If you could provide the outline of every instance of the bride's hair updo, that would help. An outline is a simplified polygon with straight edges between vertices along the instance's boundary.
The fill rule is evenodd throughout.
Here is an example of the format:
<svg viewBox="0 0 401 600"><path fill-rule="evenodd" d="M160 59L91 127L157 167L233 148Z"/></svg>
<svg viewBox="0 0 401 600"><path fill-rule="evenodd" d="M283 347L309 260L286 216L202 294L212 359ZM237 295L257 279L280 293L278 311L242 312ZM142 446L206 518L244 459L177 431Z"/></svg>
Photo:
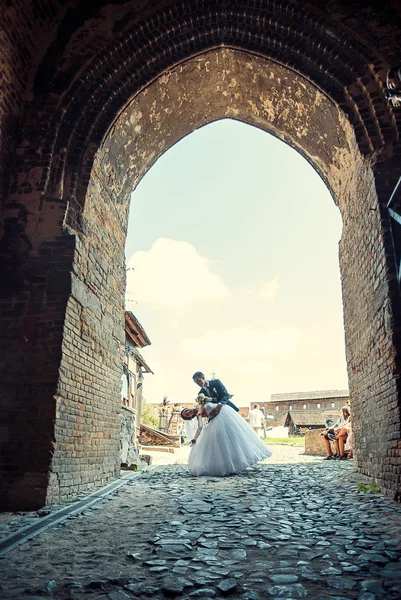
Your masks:
<svg viewBox="0 0 401 600"><path fill-rule="evenodd" d="M180 414L182 419L185 420L191 420L196 417L196 413L194 413L195 409L196 411L198 410L197 407L193 407L195 408L183 408ZM185 411L192 411L192 416L187 415L189 414L184 414L187 412Z"/></svg>

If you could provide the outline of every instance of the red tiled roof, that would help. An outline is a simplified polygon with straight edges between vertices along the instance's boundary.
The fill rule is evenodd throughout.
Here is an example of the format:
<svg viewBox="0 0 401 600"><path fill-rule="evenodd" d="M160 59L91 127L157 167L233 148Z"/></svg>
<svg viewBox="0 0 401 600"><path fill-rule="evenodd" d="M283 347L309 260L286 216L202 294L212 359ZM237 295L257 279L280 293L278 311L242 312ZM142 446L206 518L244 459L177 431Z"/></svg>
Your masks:
<svg viewBox="0 0 401 600"><path fill-rule="evenodd" d="M149 345L151 345L151 342L145 331L134 314L130 311L125 311L125 330L132 340L135 346L142 347Z"/></svg>

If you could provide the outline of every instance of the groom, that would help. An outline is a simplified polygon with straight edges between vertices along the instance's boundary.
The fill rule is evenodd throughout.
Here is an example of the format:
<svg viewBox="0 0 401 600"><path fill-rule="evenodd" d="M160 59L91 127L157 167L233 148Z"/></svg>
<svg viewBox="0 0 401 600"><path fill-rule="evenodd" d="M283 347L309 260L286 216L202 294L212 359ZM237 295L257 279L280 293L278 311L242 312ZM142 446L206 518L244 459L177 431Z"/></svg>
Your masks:
<svg viewBox="0 0 401 600"><path fill-rule="evenodd" d="M229 406L238 412L239 410L230 400L231 397L222 382L218 379L212 380L210 381L206 380L205 376L202 372L198 371L192 377L194 382L202 388L199 393L203 393L206 397L210 398L210 402L214 403L218 403L225 404Z"/></svg>

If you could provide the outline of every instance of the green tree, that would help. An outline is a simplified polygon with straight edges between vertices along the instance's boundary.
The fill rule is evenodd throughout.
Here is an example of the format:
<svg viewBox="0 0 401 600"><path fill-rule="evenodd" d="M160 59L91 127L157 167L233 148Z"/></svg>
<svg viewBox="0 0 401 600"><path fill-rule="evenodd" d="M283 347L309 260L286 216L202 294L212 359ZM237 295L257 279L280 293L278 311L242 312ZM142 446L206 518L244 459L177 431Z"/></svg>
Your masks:
<svg viewBox="0 0 401 600"><path fill-rule="evenodd" d="M143 401L141 413L141 423L142 423L149 426L154 428L158 428L159 424L157 416L155 415L153 411L153 407L149 404L146 403L146 401Z"/></svg>

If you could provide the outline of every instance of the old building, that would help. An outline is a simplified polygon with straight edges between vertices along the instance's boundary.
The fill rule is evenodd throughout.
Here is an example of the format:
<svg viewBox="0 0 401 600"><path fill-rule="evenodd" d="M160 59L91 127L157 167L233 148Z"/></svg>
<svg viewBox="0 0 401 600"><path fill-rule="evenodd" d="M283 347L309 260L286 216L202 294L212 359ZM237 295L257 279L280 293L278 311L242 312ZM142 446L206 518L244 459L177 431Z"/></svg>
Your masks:
<svg viewBox="0 0 401 600"><path fill-rule="evenodd" d="M401 388L400 199L401 114L397 96L401 84L397 78L401 54L401 5L396 1L296 0L203 0L156 0L152 2L97 0L15 0L1 3L0 192L2 196L0 232L1 285L1 505L25 510L64 500L111 480L119 474L121 366L124 354L125 241L131 192L157 159L173 145L194 130L218 119L235 118L279 137L303 155L322 177L342 215L343 229L339 246L344 312L345 339L358 471L373 478L392 498L401 499Z"/></svg>
<svg viewBox="0 0 401 600"><path fill-rule="evenodd" d="M303 410L308 411L335 411L339 412L342 406L349 402L349 394L348 390L325 390L321 391L302 392L286 393L282 393L272 394L269 402L263 402L258 404L264 407L265 414L275 418L287 412Z"/></svg>
<svg viewBox="0 0 401 600"><path fill-rule="evenodd" d="M143 381L145 373L153 373L140 353L138 349L151 344L149 339L143 328L132 312L125 311L125 347L121 394L122 404L120 444L121 449L120 462L129 466L137 465L139 461L139 453L138 442L140 431L140 423L143 395Z"/></svg>
<svg viewBox="0 0 401 600"><path fill-rule="evenodd" d="M288 412L283 425L288 428L289 436L304 435L309 430L320 430L320 431L326 427L326 420L330 419L332 422L336 422L341 412L336 411L307 410L293 410L295 411Z"/></svg>

